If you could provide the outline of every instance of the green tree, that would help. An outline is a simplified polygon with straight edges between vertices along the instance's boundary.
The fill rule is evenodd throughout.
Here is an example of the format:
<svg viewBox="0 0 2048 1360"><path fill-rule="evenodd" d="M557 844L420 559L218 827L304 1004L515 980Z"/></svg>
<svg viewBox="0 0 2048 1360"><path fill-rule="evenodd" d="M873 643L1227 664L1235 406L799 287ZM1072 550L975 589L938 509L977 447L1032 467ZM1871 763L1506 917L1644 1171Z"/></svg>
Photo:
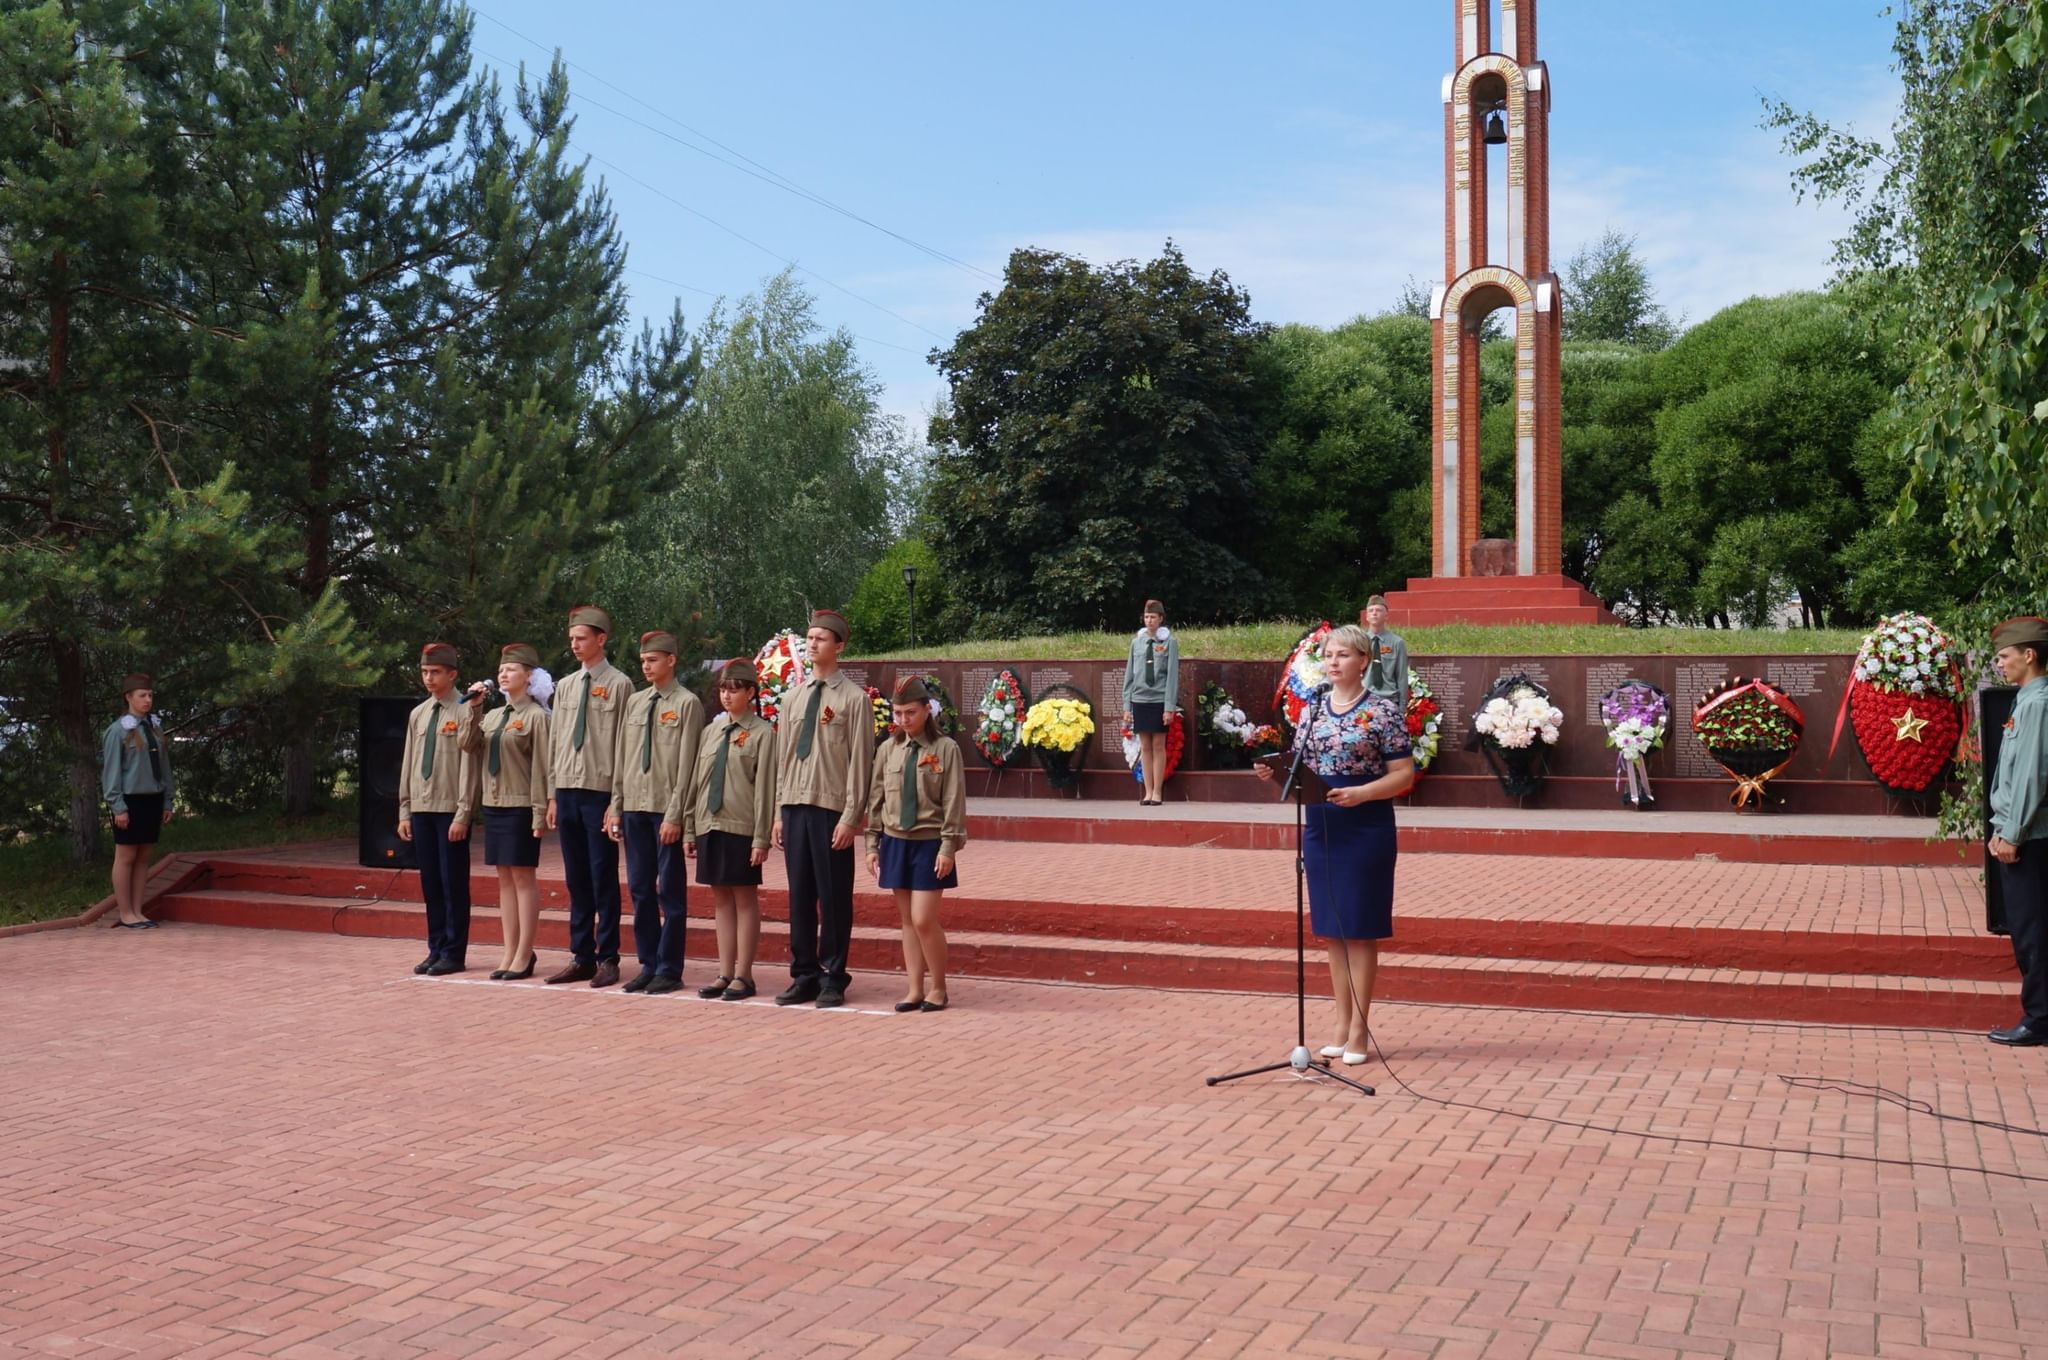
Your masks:
<svg viewBox="0 0 2048 1360"><path fill-rule="evenodd" d="M1158 259L1096 268L1078 259L1031 248L1012 252L1001 291L981 296L977 321L931 358L950 383L950 407L930 422L931 443L942 450L931 474L932 546L954 584L956 607L977 632L995 635L1125 622L1147 595L1163 596L1182 619L1229 618L1261 606L1259 579L1245 559L1251 531L1248 503L1258 436L1252 412L1252 358L1263 332L1250 318L1248 296L1220 272L1200 278L1169 241Z"/></svg>
<svg viewBox="0 0 2048 1360"><path fill-rule="evenodd" d="M845 604L869 566L886 548L902 513L898 489L908 481L904 431L879 409L879 381L860 362L849 333L821 330L809 295L784 271L730 312L716 307L697 332L704 363L690 405L670 424L660 472L599 562L599 594L605 598L647 597L672 617L700 608L731 654L746 654L778 628L802 625L808 607Z"/></svg>
<svg viewBox="0 0 2048 1360"><path fill-rule="evenodd" d="M904 582L904 568L916 568L916 642L921 648L952 640L948 620L953 613L947 579L930 547L919 538L906 538L896 543L865 573L843 609L862 656L882 656L910 645L911 601Z"/></svg>
<svg viewBox="0 0 2048 1360"><path fill-rule="evenodd" d="M256 524L228 466L187 456L184 381L192 348L205 335L193 312L187 281L160 264L181 246L195 180L180 128L164 116L166 90L211 68L206 5L137 6L77 0L0 10L0 72L13 95L0 103L0 620L0 687L8 734L0 744L0 824L68 826L73 856L88 859L98 851L97 730L118 708L116 676L139 663L161 672L173 725L191 720L191 695L229 660L223 648L256 629L233 597L257 588L275 566L270 536Z"/></svg>
<svg viewBox="0 0 2048 1360"><path fill-rule="evenodd" d="M1260 533L1251 550L1253 561L1272 589L1263 604L1266 612L1290 617L1355 613L1366 595L1427 573L1429 559L1431 338L1429 323L1410 314L1358 319L1330 331L1303 325L1281 326L1260 348L1254 360L1265 446L1253 474Z"/></svg>
<svg viewBox="0 0 2048 1360"><path fill-rule="evenodd" d="M1635 253L1635 239L1610 229L1596 242L1580 250L1564 265L1562 328L1566 341L1604 341L1636 345L1653 350L1668 347L1676 337L1680 328L1657 303L1647 268Z"/></svg>
<svg viewBox="0 0 2048 1360"><path fill-rule="evenodd" d="M1689 612L1720 622L1764 623L1778 601L1796 589L1811 623L1840 621L1845 576L1838 556L1867 519L1854 455L1866 427L1881 412L1894 375L1868 327L1843 303L1818 294L1798 293L1741 302L1695 328L1657 359L1662 402L1653 464L1663 528L1697 580Z"/></svg>
<svg viewBox="0 0 2048 1360"><path fill-rule="evenodd" d="M1957 621L1973 636L2004 611L2039 610L2048 572L2048 234L2048 7L2006 0L1917 0L1899 7L1893 50L1902 85L1901 107L1888 141L1839 130L1781 103L1769 104L1767 122L1783 131L1788 151L1802 159L1793 179L1800 190L1846 202L1856 210L1854 225L1836 247L1839 267L1885 314L1882 323L1902 339L1906 376L1897 397L1891 449L1904 474L1896 518L1911 521L1923 499L1938 506L1954 552L1984 578L1974 604Z"/></svg>

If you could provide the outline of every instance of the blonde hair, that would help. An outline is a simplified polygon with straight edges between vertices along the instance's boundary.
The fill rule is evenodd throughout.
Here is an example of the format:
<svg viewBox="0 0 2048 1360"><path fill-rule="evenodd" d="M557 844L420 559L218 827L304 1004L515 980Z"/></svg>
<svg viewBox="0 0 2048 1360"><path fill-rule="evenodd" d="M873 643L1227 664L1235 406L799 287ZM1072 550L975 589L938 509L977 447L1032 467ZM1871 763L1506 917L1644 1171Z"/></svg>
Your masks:
<svg viewBox="0 0 2048 1360"><path fill-rule="evenodd" d="M1354 623L1348 623L1334 628L1325 636L1322 646L1326 649L1333 643L1342 643L1358 654L1365 655L1370 654L1371 644L1371 635L1361 626Z"/></svg>

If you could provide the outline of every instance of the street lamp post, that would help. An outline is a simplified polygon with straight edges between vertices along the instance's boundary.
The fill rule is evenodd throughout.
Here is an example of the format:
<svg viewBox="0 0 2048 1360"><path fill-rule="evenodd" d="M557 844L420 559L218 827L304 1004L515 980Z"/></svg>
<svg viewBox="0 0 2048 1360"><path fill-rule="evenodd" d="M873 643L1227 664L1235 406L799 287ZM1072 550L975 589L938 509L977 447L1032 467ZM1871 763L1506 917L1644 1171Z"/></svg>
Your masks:
<svg viewBox="0 0 2048 1360"><path fill-rule="evenodd" d="M901 569L906 590L909 640L909 647L915 649L914 591L917 574L917 568L913 565L906 565Z"/></svg>

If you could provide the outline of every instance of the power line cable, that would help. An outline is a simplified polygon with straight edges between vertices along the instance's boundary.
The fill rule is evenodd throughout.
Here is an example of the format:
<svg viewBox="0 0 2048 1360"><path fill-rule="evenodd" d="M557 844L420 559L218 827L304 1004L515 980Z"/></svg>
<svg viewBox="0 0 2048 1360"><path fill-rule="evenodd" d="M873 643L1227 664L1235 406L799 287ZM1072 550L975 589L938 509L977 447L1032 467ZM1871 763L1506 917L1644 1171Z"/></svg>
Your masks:
<svg viewBox="0 0 2048 1360"><path fill-rule="evenodd" d="M780 253L640 178L613 161L571 141L570 147L634 184L793 269L808 275L826 285L944 344L948 338L886 306L862 295Z"/></svg>
<svg viewBox="0 0 2048 1360"><path fill-rule="evenodd" d="M725 156L582 95L578 101L608 112L762 182L810 202L893 239L939 261L988 281L1001 282L997 275L907 235L833 201L687 123L587 67L563 56L564 65L724 152ZM482 17L539 50L560 55L561 48L551 48L492 15L477 11ZM512 64L485 51L483 55L502 64Z"/></svg>

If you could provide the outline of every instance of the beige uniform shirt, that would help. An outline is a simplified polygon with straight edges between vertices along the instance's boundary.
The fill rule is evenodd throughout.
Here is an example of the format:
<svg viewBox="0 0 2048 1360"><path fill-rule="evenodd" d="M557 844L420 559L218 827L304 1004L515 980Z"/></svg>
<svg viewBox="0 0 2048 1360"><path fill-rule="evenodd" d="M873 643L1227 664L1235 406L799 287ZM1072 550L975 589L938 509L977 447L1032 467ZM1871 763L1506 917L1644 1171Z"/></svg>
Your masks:
<svg viewBox="0 0 2048 1360"><path fill-rule="evenodd" d="M453 692L446 703L428 697L409 714L399 788L399 820L408 820L413 813L453 813L459 823L467 824L474 820L480 788L479 763L461 748L459 736L464 706ZM428 775L420 773L427 744L433 744L433 765Z"/></svg>
<svg viewBox="0 0 2048 1360"><path fill-rule="evenodd" d="M635 687L627 674L605 661L595 671L581 667L558 683L552 703L550 769L553 790L569 788L610 793L614 783L613 763L617 731ZM580 750L574 742L579 711L585 713L584 737Z"/></svg>
<svg viewBox="0 0 2048 1360"><path fill-rule="evenodd" d="M878 854L880 838L884 834L906 840L941 839L941 853L954 856L966 842L965 816L964 761L957 743L928 725L921 739L913 741L900 734L884 742L876 757L868 804L867 841L869 854ZM902 825L905 765L913 761L917 762L915 824L906 830Z"/></svg>
<svg viewBox="0 0 2048 1360"><path fill-rule="evenodd" d="M681 827L704 722L703 707L696 695L673 680L667 691L650 688L634 695L628 702L615 747L613 797L607 815L615 819L625 812L662 813L664 822Z"/></svg>
<svg viewBox="0 0 2048 1360"><path fill-rule="evenodd" d="M866 691L836 670L830 679L813 678L785 695L779 705L777 805L815 805L841 813L839 826L858 832L867 804L874 741L873 712ZM806 759L797 757L804 716L814 690L824 689L812 746Z"/></svg>
<svg viewBox="0 0 2048 1360"><path fill-rule="evenodd" d="M545 830L546 805L552 790L549 775L550 736L548 714L536 703L527 699L484 716L481 705L465 705L460 745L477 763L481 773L481 805L487 808L531 808L533 831ZM498 771L490 769L490 748L494 737L498 746Z"/></svg>
<svg viewBox="0 0 2048 1360"><path fill-rule="evenodd" d="M778 801L776 791L778 734L772 724L751 712L738 723L718 723L704 731L696 759L682 841L692 843L712 830L750 837L753 850L769 850ZM710 774L731 727L720 810L714 813L708 807Z"/></svg>

